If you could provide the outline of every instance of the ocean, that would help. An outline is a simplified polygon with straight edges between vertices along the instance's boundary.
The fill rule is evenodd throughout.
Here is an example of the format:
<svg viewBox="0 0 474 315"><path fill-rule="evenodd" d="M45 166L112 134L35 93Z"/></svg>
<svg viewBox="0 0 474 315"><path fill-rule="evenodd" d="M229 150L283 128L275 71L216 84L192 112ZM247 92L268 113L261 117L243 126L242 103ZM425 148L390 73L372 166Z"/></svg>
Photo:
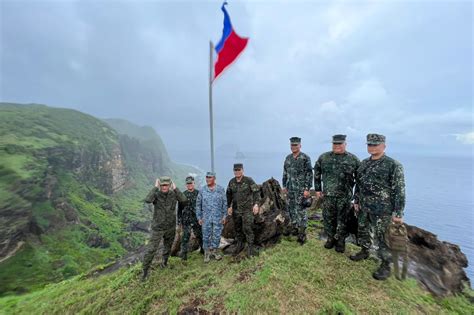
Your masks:
<svg viewBox="0 0 474 315"><path fill-rule="evenodd" d="M472 156L431 156L400 154L392 154L388 151L387 154L401 162L405 169L406 195L405 222L427 230L437 235L440 240L447 241L459 245L468 258L470 264L466 270L469 278L474 280L474 243L473 222L474 216L473 187L474 161ZM285 156L290 152L272 153L262 153L242 152L246 156L240 159L235 157L235 152L221 152L217 151L215 165L218 184L225 187L233 175L232 167L235 162L244 162L245 174L252 177L257 183L261 183L268 179L273 177L281 182L283 163ZM210 169L210 158L209 152L197 151L193 152L171 151L170 155L174 161L195 166L204 171ZM313 164L321 152L308 152ZM353 152L361 159L368 157L366 152Z"/></svg>

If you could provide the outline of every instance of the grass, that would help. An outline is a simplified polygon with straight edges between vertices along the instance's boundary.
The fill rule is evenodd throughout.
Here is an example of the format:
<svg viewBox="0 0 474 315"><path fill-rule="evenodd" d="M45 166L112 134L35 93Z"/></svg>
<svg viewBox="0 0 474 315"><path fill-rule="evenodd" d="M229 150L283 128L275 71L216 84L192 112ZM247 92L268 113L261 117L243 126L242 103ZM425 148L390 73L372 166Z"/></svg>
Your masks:
<svg viewBox="0 0 474 315"><path fill-rule="evenodd" d="M46 314L82 313L140 314L175 313L183 310L192 311L251 313L317 313L340 314L364 313L405 314L474 314L474 306L463 296L438 299L420 288L413 279L401 282L393 278L380 282L372 279L371 274L378 264L370 259L356 264L346 257L350 253L342 254L324 249L322 241L317 240L314 236L302 247L292 239L285 239L279 244L262 252L258 257L237 262L227 256L221 261L204 264L200 254L194 252L186 263L175 257L170 258L170 268L163 270L156 268L145 283L140 282L140 264L98 278L78 277L48 286L42 290L21 296L0 298L0 308L6 314L27 313ZM357 249L352 247L347 252L352 252Z"/></svg>

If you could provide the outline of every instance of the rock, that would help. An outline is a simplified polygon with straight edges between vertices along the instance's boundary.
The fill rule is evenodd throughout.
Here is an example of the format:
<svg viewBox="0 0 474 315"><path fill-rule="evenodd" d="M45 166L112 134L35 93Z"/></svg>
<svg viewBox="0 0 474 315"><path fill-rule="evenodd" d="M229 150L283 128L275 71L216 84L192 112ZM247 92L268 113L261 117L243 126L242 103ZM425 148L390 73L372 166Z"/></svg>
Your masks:
<svg viewBox="0 0 474 315"><path fill-rule="evenodd" d="M80 222L79 217L75 208L74 208L66 201L61 199L56 201L55 206L56 209L62 211L67 222L70 223L77 224Z"/></svg>
<svg viewBox="0 0 474 315"><path fill-rule="evenodd" d="M286 235L290 234L290 220L286 210L286 201L281 190L279 182L272 177L261 185L261 194L263 201L259 214L255 218L254 226L255 242L257 246L264 247L277 243L280 239L281 235ZM235 237L234 224L232 218L230 215L224 227L222 236L227 239L232 239ZM232 244L224 247L224 253L232 253L234 249Z"/></svg>
<svg viewBox="0 0 474 315"><path fill-rule="evenodd" d="M138 231L146 233L148 233L150 228L150 222L140 221L133 221L129 223L127 229L129 231Z"/></svg>
<svg viewBox="0 0 474 315"><path fill-rule="evenodd" d="M470 282L464 270L468 266L468 262L464 253L462 253L459 246L448 242L439 241L436 235L415 226L407 225L409 241L408 253L409 261L408 275L416 278L421 285L437 296L446 296L461 292L467 284L470 288Z"/></svg>

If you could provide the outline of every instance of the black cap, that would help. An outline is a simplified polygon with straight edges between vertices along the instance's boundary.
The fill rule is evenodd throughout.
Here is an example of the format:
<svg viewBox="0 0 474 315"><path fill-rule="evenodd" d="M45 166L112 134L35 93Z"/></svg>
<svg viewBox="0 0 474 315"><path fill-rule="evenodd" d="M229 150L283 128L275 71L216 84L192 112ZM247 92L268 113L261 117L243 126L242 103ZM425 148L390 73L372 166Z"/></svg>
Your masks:
<svg viewBox="0 0 474 315"><path fill-rule="evenodd" d="M332 143L335 144L340 144L344 143L346 139L346 135L339 134L332 136Z"/></svg>
<svg viewBox="0 0 474 315"><path fill-rule="evenodd" d="M235 170L238 170L243 169L243 164L241 163L235 163L233 166L234 171Z"/></svg>
<svg viewBox="0 0 474 315"><path fill-rule="evenodd" d="M301 142L301 138L297 137L291 137L290 139L290 143L293 144L300 144Z"/></svg>

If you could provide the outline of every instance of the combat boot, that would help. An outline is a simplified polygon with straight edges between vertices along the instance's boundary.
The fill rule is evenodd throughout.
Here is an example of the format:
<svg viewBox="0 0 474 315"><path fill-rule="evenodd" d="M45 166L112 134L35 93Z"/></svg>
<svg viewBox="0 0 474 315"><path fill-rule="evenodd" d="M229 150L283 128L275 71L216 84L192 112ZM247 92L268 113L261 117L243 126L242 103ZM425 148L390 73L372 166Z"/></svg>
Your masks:
<svg viewBox="0 0 474 315"><path fill-rule="evenodd" d="M373 276L374 279L379 280L386 280L391 275L391 271L389 262L383 261L377 271L374 272L372 276Z"/></svg>
<svg viewBox="0 0 474 315"><path fill-rule="evenodd" d="M187 253L186 251L182 251L180 254L180 258L184 261L188 260L187 259Z"/></svg>
<svg viewBox="0 0 474 315"><path fill-rule="evenodd" d="M306 233L301 233L298 235L298 239L297 241L301 244L299 245L304 245L306 241L307 237L306 239Z"/></svg>
<svg viewBox="0 0 474 315"><path fill-rule="evenodd" d="M204 263L209 263L210 261L210 252L209 250L205 250L204 253Z"/></svg>
<svg viewBox="0 0 474 315"><path fill-rule="evenodd" d="M355 254L350 256L350 259L354 261L359 261L367 259L369 256L369 251L368 249L363 247L359 252Z"/></svg>
<svg viewBox="0 0 474 315"><path fill-rule="evenodd" d="M163 256L162 260L160 264L160 268L163 269L167 267L168 263L168 256Z"/></svg>
<svg viewBox="0 0 474 315"><path fill-rule="evenodd" d="M332 249L334 247L335 243L335 239L331 237L328 237L328 238L325 244L324 245L325 248L328 249Z"/></svg>
<svg viewBox="0 0 474 315"><path fill-rule="evenodd" d="M343 238L341 238L337 240L335 247L335 251L339 253L344 253L345 251L345 239Z"/></svg>
<svg viewBox="0 0 474 315"><path fill-rule="evenodd" d="M213 249L212 251L212 255L215 260L221 260L222 258L223 257L219 254L217 249Z"/></svg>
<svg viewBox="0 0 474 315"><path fill-rule="evenodd" d="M205 252L203 247L201 245L200 249L199 253L200 251L200 254L204 254Z"/></svg>
<svg viewBox="0 0 474 315"><path fill-rule="evenodd" d="M148 276L148 270L150 269L146 268L144 270L143 268L143 272L142 276L141 281L144 282L147 280Z"/></svg>

